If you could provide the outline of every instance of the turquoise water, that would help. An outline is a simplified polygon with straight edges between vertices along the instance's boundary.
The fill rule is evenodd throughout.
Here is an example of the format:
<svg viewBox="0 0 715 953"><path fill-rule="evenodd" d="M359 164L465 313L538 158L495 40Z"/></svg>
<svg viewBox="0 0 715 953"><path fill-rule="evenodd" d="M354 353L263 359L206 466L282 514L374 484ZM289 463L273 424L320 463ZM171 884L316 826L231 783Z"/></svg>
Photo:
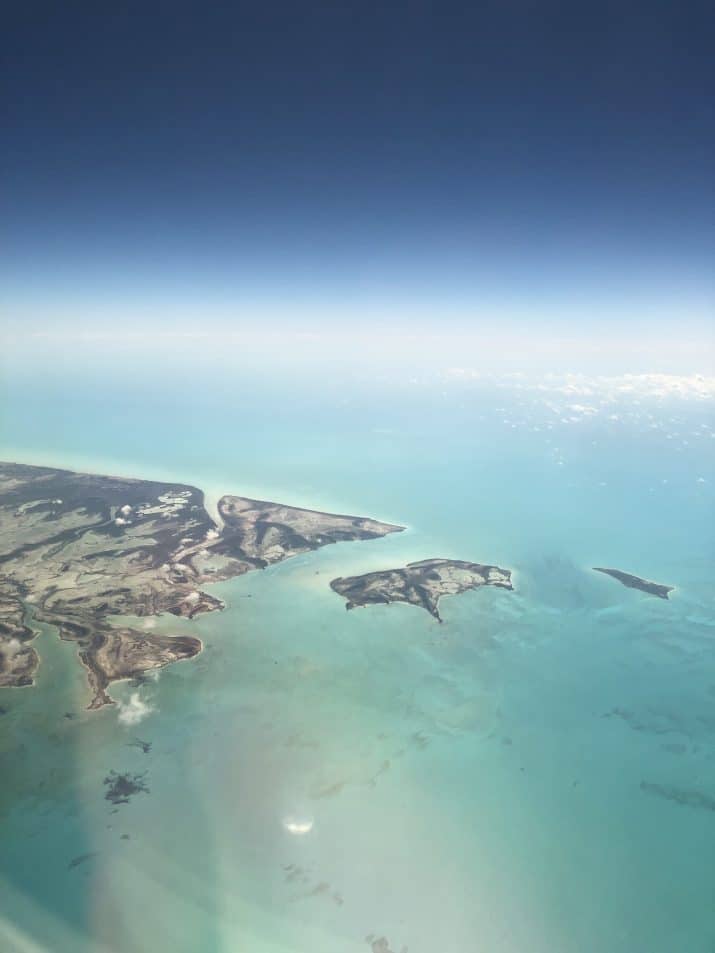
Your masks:
<svg viewBox="0 0 715 953"><path fill-rule="evenodd" d="M372 542L337 545L215 587L228 609L191 622L159 619L158 630L199 634L206 651L141 686L114 686L118 707L89 714L83 676L68 647L45 630L36 642L44 663L35 689L0 691L0 845L0 947L13 953L170 950L185 953L359 953L383 936L394 953L622 953L711 953L715 947L715 665L713 400L624 390L604 381L584 393L517 382L484 383L447 375L370 381L273 373L212 376L209 357L199 378L171 365L154 377L64 367L28 387L27 367L5 370L0 457L27 462L192 482L215 494L232 492L403 523L408 532ZM485 590L443 600L441 627L426 613L400 604L346 612L329 579L435 555L476 560L513 568L516 593ZM593 565L615 566L677 587L669 602L653 599L590 571ZM148 790L114 812L101 782L110 770L146 771ZM138 736L153 743L148 755L128 743Z"/></svg>

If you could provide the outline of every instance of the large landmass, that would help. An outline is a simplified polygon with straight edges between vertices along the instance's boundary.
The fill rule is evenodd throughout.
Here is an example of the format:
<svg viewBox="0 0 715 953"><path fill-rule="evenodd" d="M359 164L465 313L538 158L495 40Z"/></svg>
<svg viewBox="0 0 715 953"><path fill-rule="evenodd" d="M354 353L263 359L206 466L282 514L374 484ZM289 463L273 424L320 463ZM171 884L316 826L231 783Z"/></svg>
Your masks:
<svg viewBox="0 0 715 953"><path fill-rule="evenodd" d="M404 528L371 519L324 513L229 495L218 500L219 524L207 513L202 492L193 486L83 474L48 468L0 462L0 686L29 686L41 660L31 643L38 633L34 621L55 625L62 639L77 643L79 658L86 669L92 693L91 709L113 702L105 690L112 681L135 677L175 661L195 656L203 646L195 637L159 635L144 629L110 622L112 616L148 617L166 613L187 617L222 608L224 603L200 588L336 542L377 538Z"/></svg>
<svg viewBox="0 0 715 953"><path fill-rule="evenodd" d="M483 586L492 586L512 590L511 571L497 567L458 560L442 559L428 559L408 564L402 568L373 572L351 577L337 578L330 583L332 589L347 599L347 610L360 606L403 602L423 608L441 622L438 607L439 599L445 595L456 594Z"/></svg>
<svg viewBox="0 0 715 953"><path fill-rule="evenodd" d="M661 584L650 581L632 574L611 568L593 567L595 571L608 575L615 579L628 588L633 588L663 599L668 599L670 591L673 591L674 587Z"/></svg>

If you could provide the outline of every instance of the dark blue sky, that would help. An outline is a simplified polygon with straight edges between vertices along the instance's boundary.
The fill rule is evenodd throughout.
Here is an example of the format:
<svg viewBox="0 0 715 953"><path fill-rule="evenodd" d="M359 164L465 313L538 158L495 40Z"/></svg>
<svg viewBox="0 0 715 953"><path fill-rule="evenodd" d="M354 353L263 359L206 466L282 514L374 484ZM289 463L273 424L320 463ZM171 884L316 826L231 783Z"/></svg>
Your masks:
<svg viewBox="0 0 715 953"><path fill-rule="evenodd" d="M106 312L144 320L149 305L159 322L191 304L225 321L259 312L272 321L304 320L308 312L337 322L364 315L470 322L492 315L521 320L703 322L712 303L713 215L713 13L705 2L534 3L501 1L488 3L123 4L19 4L5 13L3 92L3 308L11 322L100 321Z"/></svg>

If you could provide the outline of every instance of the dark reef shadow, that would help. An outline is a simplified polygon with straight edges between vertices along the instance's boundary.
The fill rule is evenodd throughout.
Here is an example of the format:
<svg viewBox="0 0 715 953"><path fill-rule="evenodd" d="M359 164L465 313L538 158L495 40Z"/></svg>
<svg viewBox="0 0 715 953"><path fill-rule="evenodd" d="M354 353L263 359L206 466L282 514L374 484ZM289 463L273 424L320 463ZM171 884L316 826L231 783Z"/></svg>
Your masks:
<svg viewBox="0 0 715 953"><path fill-rule="evenodd" d="M518 574L517 589L532 602L563 611L570 611L593 607L599 600L594 598L594 588L588 573L568 556L556 553L533 554L528 562L514 567Z"/></svg>

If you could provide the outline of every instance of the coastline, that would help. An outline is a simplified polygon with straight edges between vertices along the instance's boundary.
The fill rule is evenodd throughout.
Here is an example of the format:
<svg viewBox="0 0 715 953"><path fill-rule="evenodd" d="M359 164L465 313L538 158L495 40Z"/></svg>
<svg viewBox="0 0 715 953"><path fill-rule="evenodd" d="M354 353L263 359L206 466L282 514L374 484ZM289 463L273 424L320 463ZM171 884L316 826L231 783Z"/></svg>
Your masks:
<svg viewBox="0 0 715 953"><path fill-rule="evenodd" d="M157 617L167 613L187 617L224 608L223 603L204 592L202 587L341 542L369 540L404 531L402 526L363 517L324 512L224 493L217 504L221 527L211 518L204 492L195 485L159 482L28 464L2 462L2 516L9 548L3 558L3 576L10 590L6 614L14 626L6 640L4 663L14 675L8 686L31 683L41 661L31 648L20 649L32 630L17 624L18 609L24 618L25 604L11 594L16 588L37 602L42 620L55 625L60 639L77 643L79 662L84 666L93 695L91 709L114 703L106 691L113 682L137 677L179 660L195 657L203 651L203 643L190 635L161 635L123 626L123 616ZM39 550L39 560L28 555Z"/></svg>
<svg viewBox="0 0 715 953"><path fill-rule="evenodd" d="M353 500L309 494L308 500L304 495L296 496L295 488L287 484L275 483L235 483L235 476L223 480L173 467L169 470L132 464L129 468L114 458L88 456L35 454L0 445L0 462L62 470L77 474L92 475L135 481L186 485L198 490L202 495L207 513L219 528L223 521L218 512L218 502L222 497L235 496L261 502L269 502L296 509L327 515L353 517L353 513L362 513L367 507L358 497ZM403 533L412 530L413 526L396 516L370 514L367 518L382 523L401 526Z"/></svg>

